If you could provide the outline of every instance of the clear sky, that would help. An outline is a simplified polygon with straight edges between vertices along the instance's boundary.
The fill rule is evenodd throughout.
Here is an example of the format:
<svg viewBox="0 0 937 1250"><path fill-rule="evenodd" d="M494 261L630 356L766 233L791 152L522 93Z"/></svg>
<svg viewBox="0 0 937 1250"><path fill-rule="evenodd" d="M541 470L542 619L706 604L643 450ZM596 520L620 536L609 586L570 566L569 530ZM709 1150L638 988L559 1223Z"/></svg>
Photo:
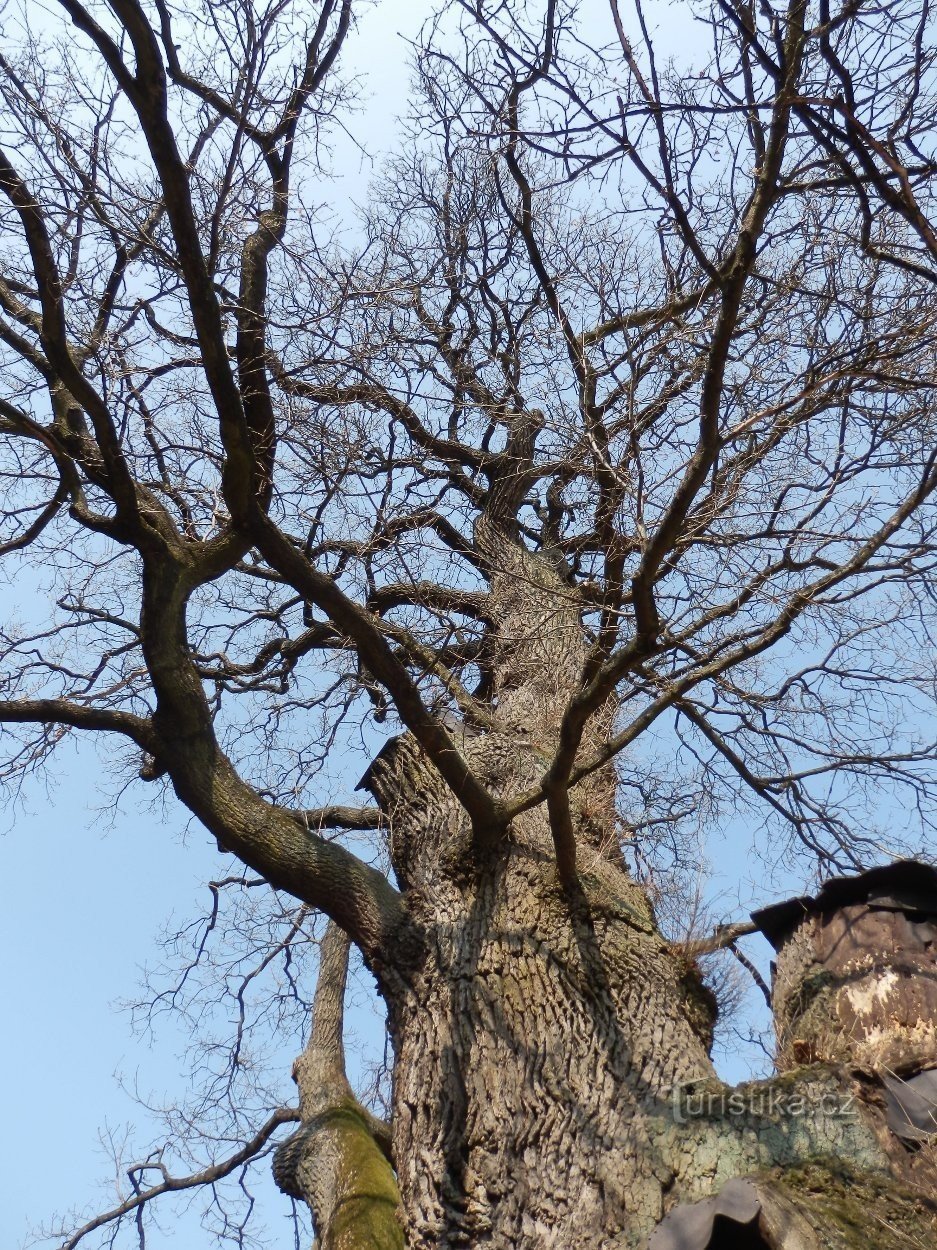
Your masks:
<svg viewBox="0 0 937 1250"><path fill-rule="evenodd" d="M107 810L107 745L75 742L59 752L57 786L47 793L39 784L26 785L20 807L4 814L0 847L2 881L0 993L6 1027L0 1030L0 1176L0 1247L25 1245L28 1230L77 1205L94 1212L115 1199L105 1186L108 1162L97 1141L107 1125L118 1138L126 1121L139 1121L140 1111L114 1078L116 1073L158 1097L185 1086L188 1077L179 1060L183 1040L166 1022L153 1045L131 1032L129 1018L114 1005L135 992L141 967L153 960L154 938L173 915L181 921L204 905L204 883L226 868L213 840L196 828L185 833L184 813L173 808L165 818L126 806ZM367 76L365 109L350 121L351 133L376 155L392 144L394 114L405 107L408 75L406 48L395 32L414 32L428 4L388 0L365 14L344 59ZM365 198L370 167L350 141L338 143L337 160L343 175L335 197ZM148 1240L150 1248L206 1245L206 1236L185 1220ZM284 1227L273 1225L274 1241L291 1245ZM721 853L736 859L735 839L729 837ZM282 1202L273 1202L274 1218L282 1218ZM48 3L49 23L55 22L55 5Z"/></svg>

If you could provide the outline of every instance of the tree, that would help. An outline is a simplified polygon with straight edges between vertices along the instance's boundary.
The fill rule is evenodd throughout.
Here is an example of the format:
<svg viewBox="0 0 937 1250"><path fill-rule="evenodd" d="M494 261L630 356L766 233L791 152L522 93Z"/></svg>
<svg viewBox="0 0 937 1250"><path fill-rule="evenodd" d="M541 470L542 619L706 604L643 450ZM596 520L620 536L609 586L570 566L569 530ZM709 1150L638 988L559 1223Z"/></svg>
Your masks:
<svg viewBox="0 0 937 1250"><path fill-rule="evenodd" d="M706 56L662 58L644 8L583 13L561 0L518 6L463 0L436 14L417 53L415 114L358 234L335 240L315 211L330 120L346 99L340 55L353 19L352 0L230 0L188 13L165 0L58 1L72 45L28 35L3 61L3 318L4 558L43 562L58 579L53 620L4 632L3 702L11 779L46 761L68 731L124 739L142 781L164 787L260 881L336 922L376 977L393 1045L392 1164L383 1127L352 1098L340 1064L343 957L337 928L325 941L311 1042L297 1064L300 1110L276 1112L224 1167L264 1150L287 1119L303 1121L275 1155L278 1184L314 1210L323 1245L641 1246L670 1207L709 1196L730 1176L761 1175L763 1246L885 1245L892 1232L860 1233L824 1159L836 1155L908 1244L926 1244L929 1154L891 1145L874 1097L852 1119L829 1116L822 1099L854 1089L850 1066L814 1063L782 1079L808 1101L796 1122L674 1114L684 1085L719 1089L709 1056L714 1005L687 947L664 939L642 877L661 846L687 861L700 817L756 812L775 855L805 853L825 867L855 868L902 851L893 811L923 839L933 827L932 577L935 554L934 108L930 10L914 3L687 6L682 19L707 36ZM357 735L374 756L360 783L372 804L333 803L334 758ZM381 871L335 832L376 836L393 871ZM159 1196L140 1176L121 1218ZM402 1226L386 1220L398 1185Z"/></svg>

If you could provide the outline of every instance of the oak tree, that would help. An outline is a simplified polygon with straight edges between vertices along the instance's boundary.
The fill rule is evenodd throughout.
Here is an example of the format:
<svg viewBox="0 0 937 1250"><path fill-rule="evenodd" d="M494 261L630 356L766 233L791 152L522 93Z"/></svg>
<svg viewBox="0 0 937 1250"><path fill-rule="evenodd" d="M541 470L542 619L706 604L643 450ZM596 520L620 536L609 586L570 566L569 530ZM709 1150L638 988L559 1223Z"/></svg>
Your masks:
<svg viewBox="0 0 937 1250"><path fill-rule="evenodd" d="M184 1178L137 1168L134 1193L65 1242L141 1220L163 1193L218 1181L273 1144L277 1184L313 1210L322 1246L640 1247L671 1208L709 1198L734 1178L760 1177L758 1232L737 1187L721 1214L768 1248L926 1245L935 1189L928 1152L894 1144L871 1093L853 1117L830 1116L828 1097L855 1093L856 1068L817 1060L775 1079L807 1100L799 1116L675 1114L675 1089L722 1090L710 1060L714 1005L689 948L664 936L645 878L668 852L686 864L700 823L743 813L765 853L850 871L924 845L933 825L933 620L937 473L933 21L925 0L645 5L469 0L440 4L414 52L414 108L355 228L337 232L326 211L328 135L348 102L354 0L228 0L189 8L168 0L56 1L60 29L8 25L1 90L3 558L14 571L41 564L53 589L45 621L4 626L1 710L9 780L44 764L69 732L114 736L145 785L164 787L246 869L234 888L270 887L300 909L269 951L285 950L313 912L330 917L309 1041L296 1064L299 1108L269 1108L230 1155ZM385 1005L394 1067L389 1127L355 1099L341 1064L346 935L359 951ZM880 1228L858 1228L830 1158L882 1215ZM923 1023L908 1063L937 1061L933 1022ZM369 754L360 782L340 765L352 748Z"/></svg>

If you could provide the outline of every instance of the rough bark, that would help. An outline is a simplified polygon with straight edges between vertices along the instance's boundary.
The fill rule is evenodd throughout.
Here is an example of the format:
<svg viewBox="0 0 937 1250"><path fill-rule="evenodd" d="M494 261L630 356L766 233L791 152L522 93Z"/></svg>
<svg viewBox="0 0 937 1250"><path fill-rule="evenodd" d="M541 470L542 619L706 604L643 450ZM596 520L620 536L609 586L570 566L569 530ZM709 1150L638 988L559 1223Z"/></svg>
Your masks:
<svg viewBox="0 0 937 1250"><path fill-rule="evenodd" d="M290 19L274 5L248 67L223 37L190 70L169 4L111 0L103 27L79 0L60 3L121 93L110 102L68 65L50 96L40 45L2 70L13 146L0 156L0 188L15 232L0 285L0 332L10 379L0 425L51 455L59 485L15 451L6 475L32 481L38 503L5 509L12 551L32 543L68 503L71 521L132 553L141 613L112 621L85 592L87 549L79 542L51 637L63 640L81 619L95 658L70 672L61 654L12 637L13 688L31 694L44 665L53 697L4 699L0 720L122 733L147 754L142 777L168 776L179 799L239 860L342 925L380 980L396 1054L393 1133L400 1194L374 1124L352 1097L340 1063L344 949L329 931L310 1045L296 1065L304 1125L276 1154L279 1183L312 1207L324 1247L487 1245L507 1249L641 1247L665 1218L748 1176L760 1211L746 1243L782 1250L929 1244L936 1189L928 1140L902 1138L889 1127L887 1065L937 1063L933 1017L931 938L895 922L903 960L882 961L867 945L829 980L814 950L792 946L780 975L781 1077L728 1091L709 1064L713 1004L690 958L667 945L619 850L613 758L667 710L690 722L730 771L816 848L811 830L830 822L801 777L906 777L923 794L925 753L889 731L827 756L825 734L842 707L864 725L886 674L856 672L848 613L869 605L886 633L899 617L887 586L907 581L912 605L930 594L937 467L932 446L933 332L928 310L937 240L927 218L934 177L918 146L933 117L924 24L896 9L818 16L800 0L777 9L720 3L712 11L713 66L686 83L659 80L647 30L637 52L613 0L620 66L567 24L575 5L544 4L542 32L512 20L529 6L461 4L463 52L421 53L425 138L386 219L371 215L367 253L332 252L289 226L291 162L303 112L331 115L337 97L327 80L352 21L351 0L326 0L290 77ZM352 702L366 689L409 730L384 748L364 779L388 825L399 892L378 872L266 797L266 779L241 777L215 734L245 722L216 716L221 696L288 689L305 644L353 657ZM810 698L825 710L796 744L818 766L765 778L757 762L783 757L806 704L734 682L802 622L827 661ZM204 656L185 616L191 595L218 580L233 601L241 572L262 577L269 591L230 617L232 652L259 640L254 658ZM147 153L142 201L128 204L122 145L107 150L111 119ZM427 530L489 581L483 595L454 572L434 584ZM615 739L616 689L655 701ZM411 635L393 604L443 613ZM619 167L630 192L619 213L604 197ZM831 465L800 480L785 467L789 456ZM745 737L769 698L777 708L750 750ZM51 426L33 418L34 386L47 388ZM170 379L154 413L141 396L158 376ZM385 566L373 557L414 536L418 545ZM80 124L61 112L66 83L78 91ZM927 677L912 665L898 685L917 697ZM34 192L15 166L43 156ZM464 614L485 626L451 646ZM588 187L599 193L600 212L579 218ZM330 806L336 824L374 828ZM727 708L746 729L721 736ZM117 253L104 287L102 242ZM443 702L466 715L455 734ZM894 264L908 283L881 279Z"/></svg>
<svg viewBox="0 0 937 1250"><path fill-rule="evenodd" d="M408 1245L418 1250L480 1244L519 1250L643 1246L668 1209L710 1197L731 1177L753 1176L766 1185L761 1245L786 1250L872 1244L852 1241L829 1190L796 1192L806 1169L818 1160L845 1160L865 1184L882 1186L890 1173L913 1180L884 1124L880 1102L848 1067L816 1066L733 1092L717 1081L709 1060L713 1007L692 962L662 939L646 896L628 875L618 850L612 776L595 773L570 804L579 853L575 884L559 880L554 832L544 805L520 814L501 843L480 846L464 809L410 734L386 746L362 780L389 819L394 869L420 936L408 963L377 963L395 1049L394 1148ZM492 792L506 800L534 785L561 732L556 709L565 705L587 655L578 606L555 569L513 546L502 534L491 584L501 630L492 679L496 726L459 742L468 765ZM612 723L611 704L591 721L586 747L595 748ZM932 1218L901 1198L895 1189L891 1199L915 1228Z"/></svg>
<svg viewBox="0 0 937 1250"><path fill-rule="evenodd" d="M545 820L531 815L515 822L510 846L469 877L463 870L471 831L410 740L402 739L374 768L368 782L393 815L395 860L423 934L423 950L406 977L383 979L395 1049L394 1145L409 1246L422 1248L480 1244L506 1248L644 1246L658 1222L676 1203L706 1199L734 1176L768 1177L791 1207L813 1232L775 1232L763 1244L774 1250L810 1250L879 1244L855 1239L827 1183L797 1193L806 1167L840 1185L887 1190L890 1175L919 1190L888 1191L909 1227L931 1228L932 1213L922 1198L935 1192L932 1177L886 1129L879 1082L848 1067L814 1065L766 1082L730 1090L713 1076L707 1053L708 1003L695 980L659 935L647 900L622 869L593 851L581 866L582 897L572 901L559 884ZM523 749L506 740L468 743L469 759L523 778ZM764 1225L783 1227L777 1211Z"/></svg>

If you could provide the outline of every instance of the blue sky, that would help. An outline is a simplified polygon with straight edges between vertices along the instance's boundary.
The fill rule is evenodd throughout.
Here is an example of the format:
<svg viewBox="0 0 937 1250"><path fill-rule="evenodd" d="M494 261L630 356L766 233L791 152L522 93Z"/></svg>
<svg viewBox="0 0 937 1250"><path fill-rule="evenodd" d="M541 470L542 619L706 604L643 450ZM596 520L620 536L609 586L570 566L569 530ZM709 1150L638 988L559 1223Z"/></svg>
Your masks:
<svg viewBox="0 0 937 1250"><path fill-rule="evenodd" d="M127 1017L114 1011L116 998L132 993L159 927L173 914L193 911L202 881L217 871L220 858L208 838L195 836L183 847L178 830L148 816L119 810L110 821L97 812L102 766L91 743L59 752L60 783L47 795L37 784L27 789L21 810L7 815L0 850L4 891L0 937L6 955L0 970L0 991L8 1024L0 1036L0 1060L5 1076L0 1096L0 1116L16 1130L5 1134L2 1167L7 1180L0 1219L6 1246L20 1245L30 1228L75 1205L106 1205L114 1199L98 1189L108 1167L98 1134L108 1123L116 1130L137 1112L114 1078L119 1069L132 1077L139 1068L150 1086L167 1085L180 1074L171 1040L158 1052L131 1034Z"/></svg>

